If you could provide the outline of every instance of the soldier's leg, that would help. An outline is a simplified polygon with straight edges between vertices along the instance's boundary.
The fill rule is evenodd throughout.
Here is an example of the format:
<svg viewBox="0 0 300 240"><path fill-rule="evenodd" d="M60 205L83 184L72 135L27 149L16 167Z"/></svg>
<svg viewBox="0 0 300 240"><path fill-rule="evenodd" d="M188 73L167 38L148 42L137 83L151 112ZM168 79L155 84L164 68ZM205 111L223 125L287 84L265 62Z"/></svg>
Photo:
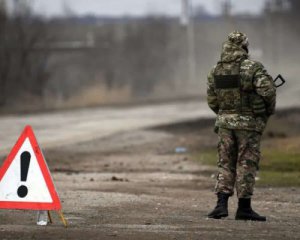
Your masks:
<svg viewBox="0 0 300 240"><path fill-rule="evenodd" d="M236 172L235 174L236 168L235 169L236 159L236 143L234 135L232 130L224 129L220 128L218 133L219 135L218 152L219 156L218 165L219 171L215 190L217 194L218 198L217 204L215 208L208 215L209 218L219 219L228 216L228 198L233 194Z"/></svg>
<svg viewBox="0 0 300 240"><path fill-rule="evenodd" d="M257 171L260 158L260 143L261 135L254 131L235 130L235 134L237 139L238 147L237 173L236 187L237 189L237 196L240 198L250 198L252 195L255 182L256 171Z"/></svg>
<svg viewBox="0 0 300 240"><path fill-rule="evenodd" d="M261 136L259 133L252 131L248 131L236 130L235 134L237 138L238 145L237 180L236 184L238 199L239 197L238 207L235 218L237 220L245 220L262 221L266 221L266 217L261 216L252 210L251 203L251 197L253 193L253 187L254 189L256 170L257 172L260 156L260 142Z"/></svg>
<svg viewBox="0 0 300 240"><path fill-rule="evenodd" d="M217 194L218 198L217 205L208 215L209 218L220 219L228 216L228 199L233 193L234 184L235 180L235 175L236 148L235 139L232 133L232 130L224 129L220 128L218 133L219 135L218 151L219 157L218 163L219 171L215 190Z"/></svg>
<svg viewBox="0 0 300 240"><path fill-rule="evenodd" d="M219 159L218 160L218 174L216 186L215 190L217 194L220 192L230 194L228 195L233 195L236 176L237 149L236 140L232 130L228 129L224 129L220 128L218 134L219 135L218 152Z"/></svg>

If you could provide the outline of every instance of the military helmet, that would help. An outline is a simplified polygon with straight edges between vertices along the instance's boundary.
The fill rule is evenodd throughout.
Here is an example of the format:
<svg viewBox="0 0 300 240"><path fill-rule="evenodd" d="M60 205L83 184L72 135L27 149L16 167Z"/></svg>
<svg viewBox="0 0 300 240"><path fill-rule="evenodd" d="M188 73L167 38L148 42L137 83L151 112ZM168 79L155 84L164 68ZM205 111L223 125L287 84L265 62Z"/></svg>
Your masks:
<svg viewBox="0 0 300 240"><path fill-rule="evenodd" d="M248 46L249 44L248 39L246 35L246 34L243 33L238 31L235 31L231 32L228 36L228 40L233 43L239 46Z"/></svg>

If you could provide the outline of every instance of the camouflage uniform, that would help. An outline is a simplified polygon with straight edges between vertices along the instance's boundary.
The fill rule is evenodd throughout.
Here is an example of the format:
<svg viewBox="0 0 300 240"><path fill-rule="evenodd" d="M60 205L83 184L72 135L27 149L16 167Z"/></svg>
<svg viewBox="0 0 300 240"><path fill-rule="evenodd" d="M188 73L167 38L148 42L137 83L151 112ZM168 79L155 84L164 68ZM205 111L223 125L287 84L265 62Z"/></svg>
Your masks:
<svg viewBox="0 0 300 240"><path fill-rule="evenodd" d="M269 116L273 114L275 109L276 89L274 85L272 77L267 73L262 64L256 61L250 60L246 49L242 46L248 46L248 40L245 34L235 31L228 36L228 40L223 45L221 59L208 75L207 98L209 107L217 114L215 129L219 136L218 152L219 156L218 166L219 170L216 187L216 193L224 193L232 195L234 191L234 186L236 183L237 194L239 198L250 198L253 192L253 188L255 181L255 175L258 167L260 156L260 141L261 135L265 127Z"/></svg>

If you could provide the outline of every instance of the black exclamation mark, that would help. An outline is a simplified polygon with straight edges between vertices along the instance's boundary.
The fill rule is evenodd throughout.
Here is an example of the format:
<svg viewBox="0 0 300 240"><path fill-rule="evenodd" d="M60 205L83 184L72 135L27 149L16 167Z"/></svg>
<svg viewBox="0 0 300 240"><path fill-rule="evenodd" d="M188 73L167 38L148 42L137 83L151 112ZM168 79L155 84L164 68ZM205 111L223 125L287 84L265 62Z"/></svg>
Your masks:
<svg viewBox="0 0 300 240"><path fill-rule="evenodd" d="M27 180L27 178L29 167L31 156L32 155L28 152L26 151L21 154L21 160L20 158L21 164L21 180L22 182L26 182ZM23 198L27 196L28 192L28 188L26 186L22 185L18 188L17 193L20 198Z"/></svg>

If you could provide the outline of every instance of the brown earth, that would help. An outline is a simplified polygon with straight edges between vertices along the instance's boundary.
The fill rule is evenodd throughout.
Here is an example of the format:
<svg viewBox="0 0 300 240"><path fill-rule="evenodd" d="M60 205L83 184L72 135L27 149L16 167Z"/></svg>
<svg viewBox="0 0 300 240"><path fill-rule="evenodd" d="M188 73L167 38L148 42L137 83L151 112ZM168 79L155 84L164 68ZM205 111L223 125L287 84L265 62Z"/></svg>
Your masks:
<svg viewBox="0 0 300 240"><path fill-rule="evenodd" d="M69 224L69 228L64 228L57 215L53 213L54 223L45 227L36 226L36 213L32 211L8 210L0 210L0 239L142 239L279 239L300 239L300 188L257 188L253 200L253 206L258 212L267 216L269 221L263 223L255 222L235 221L234 216L236 208L236 197L231 197L229 205L230 216L224 220L211 220L206 218L207 212L213 208L216 200L213 191L215 180L210 176L216 171L214 167L204 166L192 160L191 156L194 152L216 147L217 136L212 131L213 120L198 120L198 121L130 132L60 148L49 149L44 152L63 205L63 210ZM282 135L280 131L275 132L267 131L264 144L268 144L269 139ZM188 151L184 153L175 153L175 147L185 147ZM289 115L293 122L293 115ZM300 119L298 114L295 119ZM291 130L291 134L296 134Z"/></svg>

